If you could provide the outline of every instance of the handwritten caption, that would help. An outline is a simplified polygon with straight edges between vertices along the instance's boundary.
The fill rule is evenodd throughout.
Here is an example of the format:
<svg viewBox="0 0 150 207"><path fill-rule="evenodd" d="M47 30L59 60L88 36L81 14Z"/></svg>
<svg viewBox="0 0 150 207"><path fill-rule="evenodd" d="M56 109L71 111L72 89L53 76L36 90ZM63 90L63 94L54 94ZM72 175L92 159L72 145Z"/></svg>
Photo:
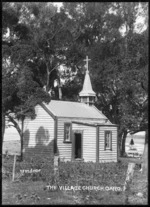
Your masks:
<svg viewBox="0 0 150 207"><path fill-rule="evenodd" d="M21 175L22 174L27 173L37 173L41 171L41 169L32 169L28 170L20 170Z"/></svg>

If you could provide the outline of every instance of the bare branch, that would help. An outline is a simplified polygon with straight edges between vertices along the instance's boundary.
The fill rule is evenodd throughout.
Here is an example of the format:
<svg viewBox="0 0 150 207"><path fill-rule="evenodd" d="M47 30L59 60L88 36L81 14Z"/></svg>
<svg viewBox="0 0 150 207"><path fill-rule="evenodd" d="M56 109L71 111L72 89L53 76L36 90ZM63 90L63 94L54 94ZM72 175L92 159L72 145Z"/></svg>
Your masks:
<svg viewBox="0 0 150 207"><path fill-rule="evenodd" d="M20 136L21 134L21 130L18 124L14 119L14 118L9 115L8 116L8 117L10 121L11 122L15 125L14 126L17 130Z"/></svg>
<svg viewBox="0 0 150 207"><path fill-rule="evenodd" d="M50 71L49 76L53 70L54 71L58 66L59 68L60 64L56 64L56 66Z"/></svg>
<svg viewBox="0 0 150 207"><path fill-rule="evenodd" d="M80 32L77 37L76 36L73 40L73 43L75 41L80 37L81 33L82 32Z"/></svg>
<svg viewBox="0 0 150 207"><path fill-rule="evenodd" d="M143 90L147 92L146 88L143 83L144 82L141 82L141 86Z"/></svg>
<svg viewBox="0 0 150 207"><path fill-rule="evenodd" d="M9 124L6 126L10 127L13 126L11 127L16 127L13 125Z"/></svg>
<svg viewBox="0 0 150 207"><path fill-rule="evenodd" d="M4 114L7 116L13 112L10 111L8 111Z"/></svg>
<svg viewBox="0 0 150 207"><path fill-rule="evenodd" d="M48 41L53 39L56 35L58 33L64 28L64 24L61 28L56 31L50 39L48 39Z"/></svg>

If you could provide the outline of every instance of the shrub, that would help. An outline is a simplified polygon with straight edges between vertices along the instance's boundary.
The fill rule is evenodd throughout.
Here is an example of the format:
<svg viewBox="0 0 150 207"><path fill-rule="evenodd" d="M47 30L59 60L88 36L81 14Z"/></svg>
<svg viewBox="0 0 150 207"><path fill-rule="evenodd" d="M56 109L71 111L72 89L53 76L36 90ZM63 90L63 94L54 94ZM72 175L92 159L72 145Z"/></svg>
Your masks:
<svg viewBox="0 0 150 207"><path fill-rule="evenodd" d="M93 185L98 186L98 185L102 186L106 185L110 186L119 186L123 185L125 179L127 168L128 163L121 162L115 163L100 163L86 162L88 163L82 162L59 162L59 168L58 166L59 172L59 185L63 185L74 186L76 185L85 186ZM30 170L41 169L41 171L37 173L25 173L18 178L23 182L27 180L38 181L42 180L48 182L52 185L53 185L55 181L54 176L54 161L52 156L52 158L46 157L39 155L38 157L37 155L33 157L29 156L21 162L16 162L16 168L15 172L20 175L20 170ZM12 176L13 162L13 156L3 160L3 164L5 168L9 173L10 171L10 176Z"/></svg>
<svg viewBox="0 0 150 207"><path fill-rule="evenodd" d="M8 155L10 156L7 156L3 155L2 158L3 173L3 178L11 178L12 176L13 164L14 160L14 156Z"/></svg>
<svg viewBox="0 0 150 207"><path fill-rule="evenodd" d="M42 171L34 173L25 173L21 176L20 180L23 182L27 180L37 181L44 180L42 181L47 181L51 180L51 178L53 174L53 158L50 159L50 158L38 156L34 156L36 157L29 157L22 161L23 162L18 162L16 165L16 172L20 173L21 170L35 170L39 169Z"/></svg>
<svg viewBox="0 0 150 207"><path fill-rule="evenodd" d="M97 185L112 185L119 186L124 182L126 174L127 164L119 163L100 163L98 164L90 162L85 163L83 162L60 162L59 169L59 182L63 185Z"/></svg>

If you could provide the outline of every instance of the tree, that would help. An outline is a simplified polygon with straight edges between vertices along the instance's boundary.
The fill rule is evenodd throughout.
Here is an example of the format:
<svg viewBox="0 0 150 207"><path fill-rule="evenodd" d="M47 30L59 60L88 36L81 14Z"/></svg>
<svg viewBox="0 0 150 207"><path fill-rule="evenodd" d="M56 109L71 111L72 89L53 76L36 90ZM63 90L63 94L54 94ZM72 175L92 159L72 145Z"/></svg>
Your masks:
<svg viewBox="0 0 150 207"><path fill-rule="evenodd" d="M27 62L23 62L24 55L27 54L25 49L23 47L22 54L21 52L19 61L15 55L14 49L18 48L18 46L21 46L20 39L18 40L14 35L14 31L17 26L19 19L15 16L17 15L13 8L11 4L7 4L8 8L4 3L3 12L3 18L8 24L5 24L3 30L3 56L2 79L2 84L3 88L2 93L2 107L3 129L3 134L4 136L5 122L5 116L7 116L9 120L17 130L20 136L21 140L21 157L22 159L23 137L23 126L24 118L28 116L33 118L35 115L34 106L42 101L49 102L51 97L40 87L38 83L34 80L32 71ZM10 17L10 13L11 11L16 18L14 23L10 27L9 20L6 18ZM6 38L6 31L5 27L10 29L10 33L9 38ZM21 129L16 119L21 120L22 124Z"/></svg>
<svg viewBox="0 0 150 207"><path fill-rule="evenodd" d="M3 59L2 72L2 86L3 90L2 91L2 138L3 140L5 129L5 113L8 109L10 106L10 102L15 89L14 85L16 77L12 78L11 73L13 70L8 63L9 61L10 52L9 47L12 43L11 40L13 27L17 24L18 20L17 14L16 13L11 6L11 3L5 2L3 2L2 7L3 5L3 9L2 22L3 26L2 30L2 34L3 42L2 40L3 45L2 50L3 56L2 61ZM9 29L10 27L10 38L7 38L8 27Z"/></svg>
<svg viewBox="0 0 150 207"><path fill-rule="evenodd" d="M134 133L138 131L145 130L147 120L144 106L147 99L147 94L143 89L143 83L147 88L147 79L144 78L148 72L147 68L148 59L147 40L146 31L142 33L136 33L134 27L137 15L138 15L138 2L134 2L126 3L127 2L115 3L109 3L65 3L65 8L74 21L76 21L80 32L78 39L68 52L67 57L70 60L75 64L77 73L81 70L77 64L80 59L80 54L88 55L92 59L90 67L92 78L94 85L94 89L98 95L96 106L108 117L110 121L119 125L119 147L122 155L125 153L125 143L127 134L130 132ZM121 34L120 29L124 24L126 31L124 36ZM74 56L73 51L77 51Z"/></svg>
<svg viewBox="0 0 150 207"><path fill-rule="evenodd" d="M99 90L96 92L100 94L97 104L111 121L119 125L119 132L120 148L123 156L125 149L125 142L127 133L132 132L136 133L138 131L146 130L144 122L146 121L145 117L146 113L144 105L147 98L147 94L141 87L142 83L147 84L146 79L142 78L148 72L147 68L147 64L145 60L145 70L143 70L142 59L148 58L142 54L141 60L137 62L134 57L130 53L129 57L125 59L120 54L116 59L116 56L109 59L108 58L100 63L101 67L99 75L95 74L95 87ZM141 36L138 40L139 42L143 43ZM144 39L146 40L144 44L146 46L148 40ZM132 44L132 48L136 48L135 45ZM138 47L139 52L143 48ZM97 55L99 53L96 51ZM134 53L136 52L134 49Z"/></svg>
<svg viewBox="0 0 150 207"><path fill-rule="evenodd" d="M148 176L148 129L146 129L145 138L145 145L143 155L142 172L143 174L144 175Z"/></svg>
<svg viewBox="0 0 150 207"><path fill-rule="evenodd" d="M34 117L34 106L42 101L46 102L50 101L50 95L51 91L54 91L54 82L57 78L59 85L59 92L60 90L60 80L59 67L65 60L65 54L72 39L72 24L70 24L70 20L63 9L58 13L53 5L49 3L24 3L4 3L3 8L3 73L3 123L6 115L20 134L21 140L21 145L22 147L23 135L23 121L26 116ZM22 120L22 130L16 121L16 119ZM11 86L7 84L8 79L12 80ZM6 38L7 31L9 31L9 36ZM3 124L3 130L6 125ZM13 90L10 90L12 86ZM13 112L14 116L11 116Z"/></svg>
<svg viewBox="0 0 150 207"><path fill-rule="evenodd" d="M8 27L10 30L10 38L4 41L3 46L4 50L3 57L6 56L5 61L10 57L11 69L7 69L11 75L14 86L14 94L20 101L15 109L15 113L20 113L25 103L26 107L30 101L33 102L33 94L36 94L36 90L45 88L46 93L50 93L54 92L54 97L58 99L56 91L54 87L54 81L57 80L58 84L57 90L62 88L65 100L78 100L77 94L81 89L84 75L83 60L87 54L91 58L90 69L94 89L97 94L97 100L96 105L112 122L119 125L119 145L122 156L125 151L125 141L128 132L134 133L147 128L147 82L148 64L147 41L148 37L146 31L142 33L136 33L134 29L134 25L138 11L139 2L125 2L113 3L115 2L99 3L95 2L91 3L85 2L65 3L59 14L50 3L22 3L13 3L8 4L4 4L3 14L5 21L3 31L5 35ZM27 90L24 81L27 77L31 77L33 88L29 86L32 92L25 96ZM59 65L67 66L63 74L59 72ZM125 24L126 31L124 35L121 34L120 29ZM61 78L65 78L65 84L61 86ZM9 23L9 17L11 13L13 22ZM70 88L74 91L74 95L68 93ZM13 92L10 90L9 98ZM145 6L142 6L144 12Z"/></svg>
<svg viewBox="0 0 150 207"><path fill-rule="evenodd" d="M48 103L50 100L50 96L41 88L39 86L32 78L31 71L27 68L22 69L22 71L18 73L8 74L7 72L6 76L3 76L2 85L3 83L3 111L9 120L17 130L20 136L21 144L21 158L22 160L23 140L23 125L25 117L29 117L33 118L35 117L35 113L34 109L35 105L42 102L43 101ZM19 124L17 120L21 120L21 129L19 125Z"/></svg>

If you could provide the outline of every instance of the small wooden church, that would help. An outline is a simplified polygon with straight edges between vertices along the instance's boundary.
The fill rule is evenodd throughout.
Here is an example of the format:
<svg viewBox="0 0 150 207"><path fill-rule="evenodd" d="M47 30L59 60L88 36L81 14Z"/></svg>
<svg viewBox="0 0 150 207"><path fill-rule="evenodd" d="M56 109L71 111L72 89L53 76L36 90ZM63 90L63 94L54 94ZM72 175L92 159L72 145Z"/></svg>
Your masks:
<svg viewBox="0 0 150 207"><path fill-rule="evenodd" d="M117 147L118 143L117 138L117 125L111 123L104 114L95 107L94 103L96 95L92 88L91 82L88 69L88 58L87 61L87 68L83 85L83 89L79 94L80 102L76 102L62 101L51 100L49 104L45 104L43 103L35 107L36 114L36 118L34 120L26 119L24 125L24 155L29 156L39 154L49 156L58 155L61 161L70 161L81 160L87 162L117 162Z"/></svg>

